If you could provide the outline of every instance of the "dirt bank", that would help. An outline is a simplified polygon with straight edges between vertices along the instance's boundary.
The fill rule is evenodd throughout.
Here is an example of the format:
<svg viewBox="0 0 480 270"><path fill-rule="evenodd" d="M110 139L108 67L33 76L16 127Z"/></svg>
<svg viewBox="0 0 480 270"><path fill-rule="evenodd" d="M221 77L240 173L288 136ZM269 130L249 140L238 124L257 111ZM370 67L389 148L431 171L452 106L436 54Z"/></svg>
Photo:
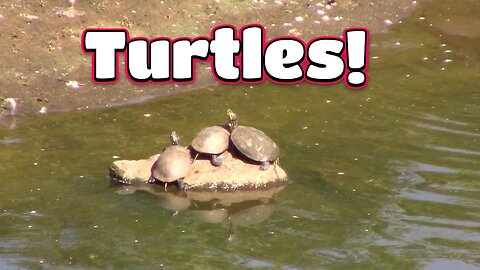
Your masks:
<svg viewBox="0 0 480 270"><path fill-rule="evenodd" d="M82 52L80 45L81 32L88 27L126 27L132 36L143 36L148 37L167 36L171 37L208 35L212 27L219 24L227 23L235 25L239 28L247 23L261 23L266 27L268 38L279 35L295 35L307 40L313 37L323 35L339 35L344 28L361 26L369 28L371 32L377 32L400 19L416 6L416 2L411 0L373 1L360 0L312 1L307 0L289 1L185 0L187 1L161 0L90 0L86 1L64 0L43 0L29 1L14 0L0 4L0 34L2 38L0 42L0 96L18 98L19 102L18 113L32 113L39 112L43 106L49 111L106 107L121 104L139 102L152 97L203 88L215 83L207 65L202 65L197 68L197 80L194 84L179 85L171 84L135 85L127 80L124 73L120 72L120 81L112 85L96 85L91 82L91 58ZM78 81L81 86L77 88L67 85L71 81Z"/></svg>

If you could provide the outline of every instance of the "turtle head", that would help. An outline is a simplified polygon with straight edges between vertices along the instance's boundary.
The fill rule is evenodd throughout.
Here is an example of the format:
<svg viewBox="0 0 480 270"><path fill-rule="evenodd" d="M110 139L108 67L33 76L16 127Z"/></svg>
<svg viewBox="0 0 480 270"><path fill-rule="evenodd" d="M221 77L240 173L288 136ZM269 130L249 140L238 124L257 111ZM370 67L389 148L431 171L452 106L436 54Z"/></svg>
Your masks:
<svg viewBox="0 0 480 270"><path fill-rule="evenodd" d="M170 139L172 144L174 145L178 145L179 143L179 137L176 132L177 131L172 131L170 135Z"/></svg>
<svg viewBox="0 0 480 270"><path fill-rule="evenodd" d="M228 108L227 113L229 120L228 125L231 130L234 130L237 126L238 128L238 122L237 117L235 113L229 109Z"/></svg>

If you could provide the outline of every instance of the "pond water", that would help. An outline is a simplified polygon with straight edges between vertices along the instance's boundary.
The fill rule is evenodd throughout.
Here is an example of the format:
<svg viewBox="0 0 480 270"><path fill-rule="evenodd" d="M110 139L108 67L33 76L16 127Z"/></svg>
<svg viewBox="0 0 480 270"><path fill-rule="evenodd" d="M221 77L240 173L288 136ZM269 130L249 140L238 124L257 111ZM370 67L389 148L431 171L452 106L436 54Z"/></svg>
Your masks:
<svg viewBox="0 0 480 270"><path fill-rule="evenodd" d="M200 91L160 98L144 104L109 109L51 114L47 116L23 116L0 124L0 269L160 269L242 269L246 268L277 269L480 269L480 36L479 1L441 1L424 3L400 24L389 29L388 33L372 36L369 86L363 90L349 90L341 83L329 86L304 84L287 86L266 83L259 85L217 86ZM282 149L281 164L288 172L291 183L269 200L252 201L223 207L217 204L205 205L187 202L187 207L172 208L164 194L158 196L143 190L126 195L108 181L108 166L115 159L140 159L159 152L168 144L170 130L175 129L187 144L202 127L225 122L227 108L234 110L243 124L258 127L275 139Z"/></svg>

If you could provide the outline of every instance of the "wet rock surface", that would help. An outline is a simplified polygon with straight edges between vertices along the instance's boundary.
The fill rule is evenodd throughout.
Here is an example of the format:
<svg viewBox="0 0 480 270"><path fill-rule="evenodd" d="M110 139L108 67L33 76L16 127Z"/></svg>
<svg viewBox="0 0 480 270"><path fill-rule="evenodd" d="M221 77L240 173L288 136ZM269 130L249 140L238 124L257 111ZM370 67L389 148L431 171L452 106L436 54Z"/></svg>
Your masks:
<svg viewBox="0 0 480 270"><path fill-rule="evenodd" d="M161 154L157 154L150 157L146 159L134 160L118 160L113 162L110 167L110 177L114 180L126 184L140 184L147 183L151 175L151 168L154 163L158 158Z"/></svg>

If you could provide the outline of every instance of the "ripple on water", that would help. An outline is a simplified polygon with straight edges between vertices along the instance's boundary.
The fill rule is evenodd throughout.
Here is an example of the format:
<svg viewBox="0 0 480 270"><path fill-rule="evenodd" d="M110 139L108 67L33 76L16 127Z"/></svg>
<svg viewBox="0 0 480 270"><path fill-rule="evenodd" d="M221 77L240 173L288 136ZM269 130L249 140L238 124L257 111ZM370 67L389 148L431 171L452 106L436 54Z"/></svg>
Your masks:
<svg viewBox="0 0 480 270"><path fill-rule="evenodd" d="M422 270L429 270L448 269L469 270L480 270L480 266L468 263L458 260L446 259L442 258L438 258L431 261L425 264Z"/></svg>
<svg viewBox="0 0 480 270"><path fill-rule="evenodd" d="M480 151L464 149L451 147L442 146L432 145L427 145L424 147L431 149L439 151L447 152L452 153L468 155L480 155Z"/></svg>
<svg viewBox="0 0 480 270"><path fill-rule="evenodd" d="M459 196L448 195L420 190L410 189L405 190L401 190L399 194L402 197L406 199L418 201L423 201L436 203L449 204L453 204L461 206L469 205L476 206L480 205L480 201L473 199L469 199Z"/></svg>
<svg viewBox="0 0 480 270"><path fill-rule="evenodd" d="M375 243L387 247L390 251L404 255L409 254L423 264L425 269L476 269L474 265L470 265L465 261L477 257L472 246L477 246L480 241L480 189L475 186L478 173L474 165L479 163L475 159L480 152L463 147L455 147L455 143L463 143L465 136L471 136L478 137L480 134L440 126L421 124L416 124L417 127L429 129L436 133L445 132L449 135L439 140L445 140L437 144L428 143L418 146L421 154L417 155L416 159L429 161L425 162L413 160L392 162L392 168L396 173L400 184L390 202L383 207L379 217L386 222L387 226L376 231L379 237ZM424 258L441 258L445 256L456 256L459 260L436 259L426 262ZM468 162L459 162L457 158L452 162L452 157L463 156ZM449 122L462 127L463 123ZM441 121L436 118L430 116L430 120ZM446 142L451 146L439 146Z"/></svg>
<svg viewBox="0 0 480 270"><path fill-rule="evenodd" d="M449 128L444 127L435 125L426 124L420 123L416 123L416 125L417 127L435 131L439 131L448 133L453 134L463 135L476 137L480 137L480 134L478 133L473 132L465 131Z"/></svg>
<svg viewBox="0 0 480 270"><path fill-rule="evenodd" d="M307 251L308 254L323 258L321 259L344 264L353 263L359 263L367 259L368 255L368 251L366 250L338 249L340 248L332 248L328 249L314 249Z"/></svg>
<svg viewBox="0 0 480 270"><path fill-rule="evenodd" d="M4 139L0 140L0 144L4 144L8 145L13 144L18 144L22 143L22 140L17 138L12 138L14 139Z"/></svg>
<svg viewBox="0 0 480 270"><path fill-rule="evenodd" d="M18 256L19 255L9 254L4 254L0 255L0 269L6 269L4 270L10 269L14 269L18 270L25 269L30 269L30 267L24 267L20 266L20 262L25 261L31 260L31 259Z"/></svg>
<svg viewBox="0 0 480 270"><path fill-rule="evenodd" d="M248 267L246 268L250 269L262 268L260 269L268 268L272 269L270 268L289 270L294 270L303 269L293 266L289 265L285 265L274 261L271 261L255 258L245 256L235 255L232 257L236 258L236 260L235 264L239 265L243 267Z"/></svg>
<svg viewBox="0 0 480 270"><path fill-rule="evenodd" d="M468 123L460 121L440 117L432 114L427 113L423 113L419 115L421 115L423 119L428 120L439 122L463 126L467 126L468 124Z"/></svg>

